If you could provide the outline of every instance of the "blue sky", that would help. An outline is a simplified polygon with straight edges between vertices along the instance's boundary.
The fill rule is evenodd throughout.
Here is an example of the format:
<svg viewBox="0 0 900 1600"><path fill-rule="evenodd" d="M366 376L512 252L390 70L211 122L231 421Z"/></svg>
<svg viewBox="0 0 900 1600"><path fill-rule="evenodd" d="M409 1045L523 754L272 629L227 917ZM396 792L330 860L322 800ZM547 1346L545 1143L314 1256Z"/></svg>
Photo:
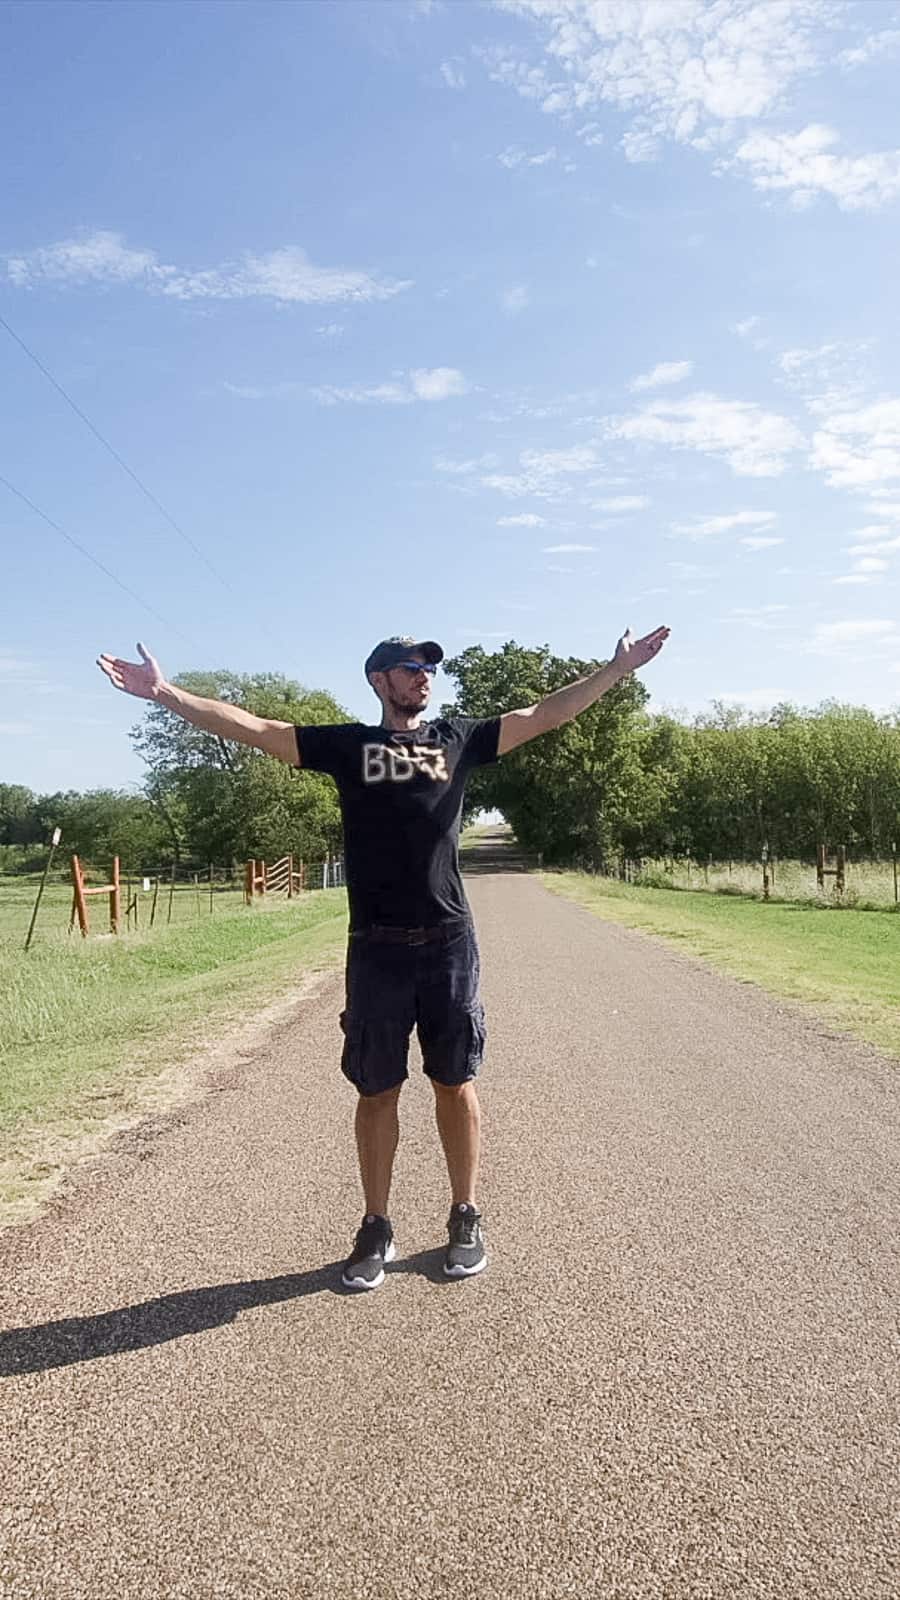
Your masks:
<svg viewBox="0 0 900 1600"><path fill-rule="evenodd" d="M12 339L0 328L0 473L145 602L143 609L0 484L3 614L0 642L0 779L44 790L138 783L142 771L126 736L141 707L112 692L93 664L100 649L128 655L141 637L172 674L191 667L278 670L335 694L355 716L376 714L361 663L379 636L402 631L441 639L448 653L512 639L587 658L610 653L621 630L672 626L668 650L645 674L656 704L696 711L718 696L756 705L833 696L887 709L900 703L900 389L896 285L900 276L900 5L875 0L713 0L306 3L44 4L0 9L0 139L5 152L0 230L0 313L178 523L183 538L129 479Z"/></svg>

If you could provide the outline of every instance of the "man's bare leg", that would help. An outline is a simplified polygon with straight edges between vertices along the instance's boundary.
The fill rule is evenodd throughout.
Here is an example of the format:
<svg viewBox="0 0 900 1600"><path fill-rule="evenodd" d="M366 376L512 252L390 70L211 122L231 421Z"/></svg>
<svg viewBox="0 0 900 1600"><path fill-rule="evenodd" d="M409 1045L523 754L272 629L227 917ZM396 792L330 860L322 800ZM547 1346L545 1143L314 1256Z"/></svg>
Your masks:
<svg viewBox="0 0 900 1600"><path fill-rule="evenodd" d="M477 1092L473 1080L451 1088L432 1080L435 1093L436 1120L447 1163L453 1205L464 1203L475 1206L479 1164L481 1115Z"/></svg>
<svg viewBox="0 0 900 1600"><path fill-rule="evenodd" d="M387 1216L394 1159L399 1139L398 1103L402 1085L373 1096L359 1096L356 1111L355 1126L359 1163L367 1215Z"/></svg>

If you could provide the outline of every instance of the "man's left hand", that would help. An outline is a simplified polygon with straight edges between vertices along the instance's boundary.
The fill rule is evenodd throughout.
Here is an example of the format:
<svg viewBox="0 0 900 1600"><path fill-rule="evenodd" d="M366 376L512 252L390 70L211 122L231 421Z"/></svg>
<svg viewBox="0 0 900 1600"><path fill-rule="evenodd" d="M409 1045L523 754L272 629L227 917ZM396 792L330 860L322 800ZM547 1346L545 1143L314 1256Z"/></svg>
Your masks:
<svg viewBox="0 0 900 1600"><path fill-rule="evenodd" d="M617 643L614 660L625 672L632 672L644 666L657 655L669 636L669 627L661 626L646 636L637 640L633 640L629 629Z"/></svg>

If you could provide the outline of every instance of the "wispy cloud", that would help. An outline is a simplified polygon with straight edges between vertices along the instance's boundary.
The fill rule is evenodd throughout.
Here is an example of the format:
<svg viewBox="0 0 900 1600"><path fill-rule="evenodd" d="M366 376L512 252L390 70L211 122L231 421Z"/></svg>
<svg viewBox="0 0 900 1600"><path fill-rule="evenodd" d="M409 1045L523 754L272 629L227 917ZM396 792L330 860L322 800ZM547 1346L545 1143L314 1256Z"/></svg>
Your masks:
<svg viewBox="0 0 900 1600"><path fill-rule="evenodd" d="M528 306L530 297L527 288L523 285L515 285L503 291L500 296L500 304L505 313L512 316L517 315Z"/></svg>
<svg viewBox="0 0 900 1600"><path fill-rule="evenodd" d="M555 146L540 152L530 153L516 146L509 146L497 156L498 162L510 171L522 166L533 167L542 167L556 160L558 156L558 152Z"/></svg>
<svg viewBox="0 0 900 1600"><path fill-rule="evenodd" d="M809 652L824 655L838 656L845 653L849 648L864 644L871 650L889 643L897 643L897 624L891 619L848 619L817 625L806 647Z"/></svg>
<svg viewBox="0 0 900 1600"><path fill-rule="evenodd" d="M533 450L522 452L519 458L520 471L516 474L488 474L481 478L482 486L494 489L511 498L520 498L529 495L539 498L556 498L570 493L570 487L564 480L570 476L594 470L598 464L597 454L591 446L575 446L568 449L550 450Z"/></svg>
<svg viewBox="0 0 900 1600"><path fill-rule="evenodd" d="M542 553L547 554L553 554L596 553L597 546L575 543L564 543L548 547L543 547Z"/></svg>
<svg viewBox="0 0 900 1600"><path fill-rule="evenodd" d="M11 284L27 288L44 282L74 287L85 285L129 286L181 300L265 298L284 303L324 304L345 301L369 302L389 299L411 286L411 280L381 280L360 269L315 266L300 247L287 246L262 255L246 253L241 261L200 270L187 270L161 262L153 250L130 248L118 232L99 231L23 254L3 257Z"/></svg>
<svg viewBox="0 0 900 1600"><path fill-rule="evenodd" d="M756 315L751 316L735 323L731 325L731 330L742 338L747 338L754 329L760 324L761 320L760 316Z"/></svg>
<svg viewBox="0 0 900 1600"><path fill-rule="evenodd" d="M846 70L853 70L874 61L884 63L900 53L900 30L891 28L876 31L863 38L860 44L843 50L838 57L839 64Z"/></svg>
<svg viewBox="0 0 900 1600"><path fill-rule="evenodd" d="M311 392L320 404L330 406L346 403L357 404L381 404L404 405L420 400L432 402L457 397L467 393L468 386L461 372L452 368L442 367L433 369L415 369L400 379L388 381L372 386L358 385L343 387L326 385L313 388Z"/></svg>
<svg viewBox="0 0 900 1600"><path fill-rule="evenodd" d="M459 58L454 57L442 62L440 68L441 77L448 88L457 91L462 91L466 86L466 78L462 63Z"/></svg>
<svg viewBox="0 0 900 1600"><path fill-rule="evenodd" d="M665 362L657 364L652 370L631 380L628 386L632 391L641 391L650 390L681 382L690 376L693 370L693 362L688 360L679 362Z"/></svg>
<svg viewBox="0 0 900 1600"><path fill-rule="evenodd" d="M744 536L739 539L739 544L752 552L758 552L782 545L785 541L782 537L756 536Z"/></svg>
<svg viewBox="0 0 900 1600"><path fill-rule="evenodd" d="M608 419L605 429L608 437L695 451L723 459L738 476L777 476L785 471L790 454L801 448L804 441L796 426L783 416L765 411L756 403L726 400L712 393L697 393L680 400L655 400L634 416Z"/></svg>
<svg viewBox="0 0 900 1600"><path fill-rule="evenodd" d="M534 513L524 513L520 515L503 516L497 519L497 525L503 527L525 527L534 528L545 525L545 519Z"/></svg>
<svg viewBox="0 0 900 1600"><path fill-rule="evenodd" d="M825 473L826 481L834 487L871 490L879 486L896 488L900 483L900 399L888 398L852 409L835 411L825 419L823 427L814 434L810 459L812 465Z"/></svg>
<svg viewBox="0 0 900 1600"><path fill-rule="evenodd" d="M643 495L621 495L590 502L592 509L610 515L616 515L644 510L651 505L650 497Z"/></svg>
<svg viewBox="0 0 900 1600"><path fill-rule="evenodd" d="M700 541L740 527L764 527L769 526L776 521L776 513L743 510L733 513L706 517L687 522L673 523L671 529L673 534L682 536L693 541Z"/></svg>

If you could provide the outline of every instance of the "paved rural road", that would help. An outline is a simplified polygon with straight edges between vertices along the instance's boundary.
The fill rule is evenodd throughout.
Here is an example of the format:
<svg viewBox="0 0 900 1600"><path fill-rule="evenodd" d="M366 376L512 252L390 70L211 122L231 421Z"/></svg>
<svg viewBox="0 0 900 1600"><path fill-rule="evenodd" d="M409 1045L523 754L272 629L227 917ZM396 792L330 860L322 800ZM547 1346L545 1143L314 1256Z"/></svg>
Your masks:
<svg viewBox="0 0 900 1600"><path fill-rule="evenodd" d="M381 1293L346 1297L336 1278L360 1211L348 1129L354 1097L336 1070L339 977L330 978L265 1048L182 1116L128 1139L45 1219L0 1241L0 1402L5 1443L0 1461L0 1594L20 1600L356 1600L558 1600L562 1597L895 1599L900 1593L900 1176L900 1070L864 1047L837 1039L762 995L550 895L526 875L479 875L470 885L482 939L492 1049L482 1088L488 1123L484 1194L493 1265L478 1281L446 1284L438 1273L447 1202L428 1089L416 1072L407 1092L394 1207L399 1257Z"/></svg>

